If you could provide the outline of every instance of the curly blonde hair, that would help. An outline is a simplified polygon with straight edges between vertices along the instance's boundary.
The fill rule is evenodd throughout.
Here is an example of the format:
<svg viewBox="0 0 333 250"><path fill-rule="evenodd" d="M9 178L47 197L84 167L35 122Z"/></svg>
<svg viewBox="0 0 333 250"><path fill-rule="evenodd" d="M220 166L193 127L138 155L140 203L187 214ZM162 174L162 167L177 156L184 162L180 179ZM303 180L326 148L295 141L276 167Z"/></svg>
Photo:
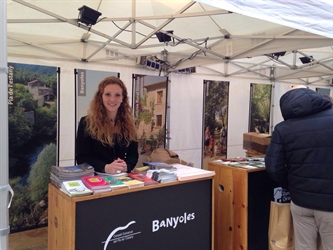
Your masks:
<svg viewBox="0 0 333 250"><path fill-rule="evenodd" d="M85 120L86 124L86 132L95 139L105 144L112 146L114 145L115 141L119 142L124 141L128 147L131 141L137 141L137 134L133 115L131 106L129 104L127 89L124 83L118 78L114 76L104 78L99 84L98 89L95 94L93 99L90 104L90 109L88 110L88 114ZM106 109L103 104L102 95L106 86L112 84L118 85L122 90L123 101L118 109L115 124L111 123L108 117Z"/></svg>

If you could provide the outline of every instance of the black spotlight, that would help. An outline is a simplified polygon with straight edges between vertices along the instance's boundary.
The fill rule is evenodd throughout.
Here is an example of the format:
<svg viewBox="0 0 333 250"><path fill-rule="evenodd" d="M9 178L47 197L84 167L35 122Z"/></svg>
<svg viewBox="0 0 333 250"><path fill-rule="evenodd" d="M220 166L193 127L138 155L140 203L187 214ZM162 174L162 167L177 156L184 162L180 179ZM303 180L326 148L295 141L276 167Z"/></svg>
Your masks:
<svg viewBox="0 0 333 250"><path fill-rule="evenodd" d="M95 25L98 18L101 14L101 13L84 5L82 7L78 9L80 12L79 11L78 22L86 24L88 26Z"/></svg>
<svg viewBox="0 0 333 250"><path fill-rule="evenodd" d="M277 52L271 54L276 57L284 56L286 52L287 51L283 51L281 52Z"/></svg>
<svg viewBox="0 0 333 250"><path fill-rule="evenodd" d="M264 54L270 58L274 59L278 59L280 56L284 56L286 53L286 51L282 51L280 52L276 52L269 54Z"/></svg>
<svg viewBox="0 0 333 250"><path fill-rule="evenodd" d="M160 43L161 42L167 42L171 41L171 36L168 35L161 32L157 32L156 35ZM173 31L167 31L167 33L173 34Z"/></svg>
<svg viewBox="0 0 333 250"><path fill-rule="evenodd" d="M303 64L309 63L313 61L314 60L312 56L308 56L310 57L301 57L299 58Z"/></svg>

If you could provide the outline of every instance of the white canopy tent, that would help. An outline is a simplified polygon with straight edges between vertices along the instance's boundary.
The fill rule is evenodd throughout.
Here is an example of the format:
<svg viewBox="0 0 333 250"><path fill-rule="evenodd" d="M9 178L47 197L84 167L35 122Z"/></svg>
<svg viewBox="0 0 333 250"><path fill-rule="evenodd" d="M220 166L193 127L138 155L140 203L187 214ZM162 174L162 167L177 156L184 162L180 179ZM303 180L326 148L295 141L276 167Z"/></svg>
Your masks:
<svg viewBox="0 0 333 250"><path fill-rule="evenodd" d="M228 10L243 15L257 19L263 20L277 24L329 38L333 39L333 4L331 0L313 1L297 1L287 3L283 0L271 1L264 1L255 0L246 2L238 0L231 1L225 0L198 0L198 2L204 3L219 8ZM281 50L286 51L286 56L278 58L271 58L277 64L266 63L260 56L256 58L258 60L251 60L251 70L254 65L264 68L271 64L276 70L274 80L301 79L301 83L306 83L317 82L326 79L328 84L332 85L333 45L332 39L328 44L329 47L318 48L322 46L315 46L314 49L303 49L304 47L290 50L281 43L280 46ZM289 40L295 38L293 33L291 36L285 34L281 37L274 35L274 39L276 42ZM252 39L264 39L266 34L258 34L252 33ZM310 58L311 62L303 64L297 57L303 57ZM304 39L314 39L310 36ZM246 61L238 60L240 64Z"/></svg>
<svg viewBox="0 0 333 250"><path fill-rule="evenodd" d="M144 58L157 62L163 70L161 74L172 74L177 70L194 66L202 74L212 74L223 77L248 77L248 73L255 77L269 81L292 81L309 84L318 82L331 87L333 73L333 3L329 1L308 0L301 3L286 3L281 0L273 1L232 1L224 0L216 1L202 0L198 1L180 0L176 1L166 0L107 0L95 1L89 0L81 1L47 0L43 1L31 0L6 0L0 7L0 34L4 42L0 43L1 59L0 63L1 87L0 109L1 117L6 117L7 93L7 66L6 53L13 57L42 59L46 61L81 62L116 67L135 67L150 70L146 63L138 65L138 58ZM102 13L96 24L91 26L78 22L79 8L84 5ZM0 187L8 187L8 159L6 150L1 150L1 162ZM1 217L8 218L8 188L5 195L0 188ZM1 130L1 148L7 148L8 128ZM166 34L171 38L169 42L159 42L156 36L157 31ZM8 220L0 218L0 230L8 231ZM5 233L1 235L1 249L7 249ZM311 58L310 62L303 64L298 57ZM7 119L1 119L2 129L8 123Z"/></svg>
<svg viewBox="0 0 333 250"><path fill-rule="evenodd" d="M201 66L209 70L216 71L211 65L219 63L226 64L217 72L224 76L235 76L249 71L259 75L263 73L263 69L274 67L274 80L282 80L298 78L305 82L328 80L333 70L332 50L333 40L332 21L333 5L331 1L307 1L300 3L286 3L282 1L232 1L228 0L216 1L204 0L195 2L190 0L172 1L158 0L144 1L140 0L108 1L60 1L8 0L8 54L37 58L69 60L89 62L99 62L112 65L136 65L137 58L147 57L161 64L161 68L169 72L193 66ZM84 5L102 13L96 24L90 26L78 21L79 9ZM168 33L171 41L167 42L159 42L156 36L156 32ZM312 57L311 63L303 64L297 57ZM282 56L275 55L277 52L287 52ZM268 73L264 76L272 79L272 74ZM172 35L166 31L173 31Z"/></svg>
<svg viewBox="0 0 333 250"><path fill-rule="evenodd" d="M333 15L332 17L333 10L332 1L328 0L310 1L295 1L286 3L284 0L268 1L264 1L254 0L245 2L240 0L235 0L231 1L225 0L198 0L198 2L204 3L222 9L226 9L233 12L244 15L282 25L305 31L325 37L333 38Z"/></svg>

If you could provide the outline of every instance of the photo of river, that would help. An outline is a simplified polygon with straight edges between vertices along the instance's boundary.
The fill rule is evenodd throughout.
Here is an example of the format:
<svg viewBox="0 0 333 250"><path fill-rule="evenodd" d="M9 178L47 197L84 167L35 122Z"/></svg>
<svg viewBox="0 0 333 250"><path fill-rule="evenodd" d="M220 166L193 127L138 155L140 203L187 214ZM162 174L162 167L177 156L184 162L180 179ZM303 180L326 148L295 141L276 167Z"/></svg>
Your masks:
<svg viewBox="0 0 333 250"><path fill-rule="evenodd" d="M50 174L50 167L57 164L57 120L58 100L57 96L58 86L58 71L56 67L12 63L8 63L8 103L9 161L9 182L14 191L14 194L11 206L9 210L10 230L14 232L41 226L47 224L47 191Z"/></svg>

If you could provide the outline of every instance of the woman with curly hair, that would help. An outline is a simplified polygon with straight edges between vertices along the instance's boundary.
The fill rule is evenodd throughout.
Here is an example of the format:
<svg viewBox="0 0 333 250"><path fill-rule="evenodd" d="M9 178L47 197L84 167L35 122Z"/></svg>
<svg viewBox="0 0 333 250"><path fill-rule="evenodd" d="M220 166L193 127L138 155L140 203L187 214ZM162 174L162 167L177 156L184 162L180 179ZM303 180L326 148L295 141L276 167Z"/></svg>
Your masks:
<svg viewBox="0 0 333 250"><path fill-rule="evenodd" d="M96 172L103 172L111 174L115 174L123 172L131 172L137 163L138 159L138 148L137 135L131 106L129 104L127 89L123 82L118 77L110 76L102 80L99 84L98 89L94 96L93 100L91 101L87 116L82 117L79 124L76 139L76 160L77 164L81 164L86 163L94 167Z"/></svg>

